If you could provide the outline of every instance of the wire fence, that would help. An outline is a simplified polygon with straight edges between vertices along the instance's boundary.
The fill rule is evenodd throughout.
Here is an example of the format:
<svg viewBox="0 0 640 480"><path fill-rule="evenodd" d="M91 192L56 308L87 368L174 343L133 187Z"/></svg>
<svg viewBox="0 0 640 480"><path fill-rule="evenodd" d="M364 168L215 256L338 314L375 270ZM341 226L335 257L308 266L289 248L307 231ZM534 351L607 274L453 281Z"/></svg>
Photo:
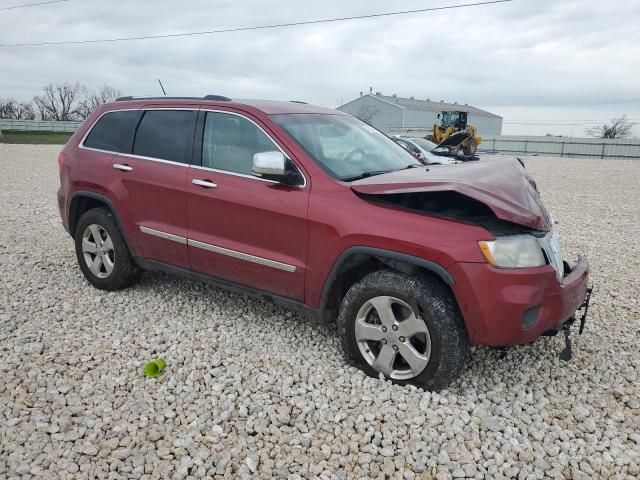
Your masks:
<svg viewBox="0 0 640 480"><path fill-rule="evenodd" d="M491 153L504 153L528 155L553 156L576 158L627 159L640 159L640 140L634 139L597 139L570 137L555 137L515 136L484 136L481 144L478 148L478 152Z"/></svg>
<svg viewBox="0 0 640 480"><path fill-rule="evenodd" d="M21 131L40 131L63 132L74 132L83 122L69 121L51 121L29 120L22 120L0 119L0 131L4 130Z"/></svg>

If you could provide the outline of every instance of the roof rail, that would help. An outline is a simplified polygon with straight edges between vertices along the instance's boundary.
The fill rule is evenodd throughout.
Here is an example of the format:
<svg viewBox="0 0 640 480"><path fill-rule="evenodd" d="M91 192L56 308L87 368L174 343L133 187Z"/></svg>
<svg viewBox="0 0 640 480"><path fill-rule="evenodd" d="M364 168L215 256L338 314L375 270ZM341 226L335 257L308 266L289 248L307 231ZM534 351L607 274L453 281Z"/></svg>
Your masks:
<svg viewBox="0 0 640 480"><path fill-rule="evenodd" d="M120 101L145 100L203 100L228 101L232 100L230 98L219 95L207 95L203 97L181 96L157 96L147 97L125 96L117 98L115 101L119 102Z"/></svg>
<svg viewBox="0 0 640 480"><path fill-rule="evenodd" d="M290 103L307 104L308 104L308 102L297 100L290 100Z"/></svg>

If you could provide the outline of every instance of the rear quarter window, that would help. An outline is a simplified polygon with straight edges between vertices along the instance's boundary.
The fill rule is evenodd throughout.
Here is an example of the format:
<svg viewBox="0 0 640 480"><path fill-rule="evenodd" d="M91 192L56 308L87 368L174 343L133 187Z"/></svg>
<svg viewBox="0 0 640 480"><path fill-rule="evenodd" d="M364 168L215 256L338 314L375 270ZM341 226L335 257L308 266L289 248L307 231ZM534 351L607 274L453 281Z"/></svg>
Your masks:
<svg viewBox="0 0 640 480"><path fill-rule="evenodd" d="M90 148L120 153L131 153L131 151L136 125L142 112L135 110L119 111L109 112L103 115L95 124L84 141L83 146Z"/></svg>

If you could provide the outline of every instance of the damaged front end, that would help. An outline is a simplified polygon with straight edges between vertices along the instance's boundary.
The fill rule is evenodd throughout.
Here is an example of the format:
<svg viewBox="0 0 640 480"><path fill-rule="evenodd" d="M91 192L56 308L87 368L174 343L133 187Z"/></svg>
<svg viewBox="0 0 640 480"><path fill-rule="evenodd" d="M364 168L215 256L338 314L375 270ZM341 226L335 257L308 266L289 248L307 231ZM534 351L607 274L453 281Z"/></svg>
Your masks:
<svg viewBox="0 0 640 480"><path fill-rule="evenodd" d="M563 332L565 345L564 349L559 353L559 358L564 361L570 361L572 357L571 329L577 318L575 312L567 321L543 332L541 336L556 336L558 333ZM593 287L589 287L586 291L586 295L583 302L576 311L582 310L579 322L578 334L582 335L586 323ZM569 269L569 264L565 265L565 269Z"/></svg>
<svg viewBox="0 0 640 480"><path fill-rule="evenodd" d="M365 200L385 206L398 208L418 213L422 213L480 226L495 235L504 235L528 233L536 230L511 222L499 219L489 207L479 201L454 191L435 191L431 192L421 192L378 194L357 194Z"/></svg>
<svg viewBox="0 0 640 480"><path fill-rule="evenodd" d="M522 162L515 159L504 159L460 165L418 168L381 175L353 182L350 187L362 199L388 207L479 226L487 231L487 238L476 238L486 262L458 262L448 268L455 279L454 293L466 299L459 305L468 324L470 339L473 344L505 347L530 343L542 335L552 335L562 331L566 336L566 347L560 358L568 360L571 356L570 327L578 310L583 309L580 332L584 327L590 298L588 261L581 256L573 268L563 260L557 233L553 228L554 221L542 204L536 184L527 173Z"/></svg>
<svg viewBox="0 0 640 480"><path fill-rule="evenodd" d="M443 165L426 168L415 168L378 175L352 182L350 186L354 192L366 199L426 213L450 217L463 221L482 222L492 222L491 217L502 221L504 226L511 224L542 232L551 230L552 222L550 216L543 206L534 182L529 177L522 163L514 159L502 159L456 165Z"/></svg>

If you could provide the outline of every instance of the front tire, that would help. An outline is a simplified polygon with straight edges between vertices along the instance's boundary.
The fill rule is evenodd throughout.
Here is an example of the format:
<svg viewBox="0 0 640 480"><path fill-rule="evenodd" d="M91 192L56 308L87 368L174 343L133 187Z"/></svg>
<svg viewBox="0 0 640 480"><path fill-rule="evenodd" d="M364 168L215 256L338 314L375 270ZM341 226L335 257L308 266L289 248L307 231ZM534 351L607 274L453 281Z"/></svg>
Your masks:
<svg viewBox="0 0 640 480"><path fill-rule="evenodd" d="M137 280L139 271L133 259L115 220L111 212L105 208L96 208L88 211L81 216L75 231L75 247L78 264L86 279L97 289L112 291L127 288Z"/></svg>
<svg viewBox="0 0 640 480"><path fill-rule="evenodd" d="M411 383L430 390L441 390L460 375L469 357L469 342L462 318L451 292L437 280L429 277L417 277L390 270L382 270L369 274L351 287L343 299L338 320L344 354L348 362L360 368L370 376L377 377L381 373L393 382L402 384Z"/></svg>

